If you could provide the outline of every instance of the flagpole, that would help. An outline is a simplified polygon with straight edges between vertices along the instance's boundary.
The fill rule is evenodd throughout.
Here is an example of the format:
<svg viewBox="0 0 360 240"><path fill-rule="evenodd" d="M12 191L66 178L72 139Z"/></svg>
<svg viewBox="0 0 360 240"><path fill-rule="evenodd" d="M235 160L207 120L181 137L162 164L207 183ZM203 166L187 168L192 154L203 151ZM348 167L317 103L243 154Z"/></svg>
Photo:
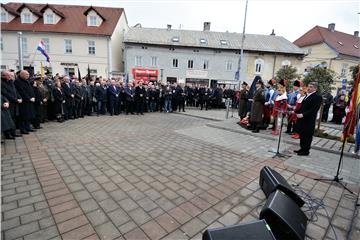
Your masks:
<svg viewBox="0 0 360 240"><path fill-rule="evenodd" d="M240 57L238 63L238 69L237 69L239 80L238 78L239 84L239 91L240 89L241 82L240 79L240 75L241 65L243 57L244 50L243 47L244 47L245 35L246 24L247 12L248 0L246 0L245 11L244 21L243 28L241 44L241 48Z"/></svg>

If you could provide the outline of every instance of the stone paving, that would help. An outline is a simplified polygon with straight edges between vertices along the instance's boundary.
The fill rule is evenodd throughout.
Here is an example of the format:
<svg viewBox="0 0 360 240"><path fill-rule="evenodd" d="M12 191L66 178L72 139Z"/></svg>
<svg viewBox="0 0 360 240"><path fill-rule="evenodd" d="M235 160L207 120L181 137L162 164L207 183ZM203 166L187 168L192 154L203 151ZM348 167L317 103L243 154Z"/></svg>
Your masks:
<svg viewBox="0 0 360 240"><path fill-rule="evenodd" d="M291 183L297 184L308 193L315 197L323 199L329 218L324 209L318 211L315 220L307 226L307 235L313 239L358 239L360 235L360 218L354 215L357 196L349 194L337 185L319 182L312 179L318 175L295 166L291 167L285 164L283 159L273 158L266 150L271 141L256 136L242 135L233 136L231 132L208 127L209 120L176 114L152 113L144 116L92 117L70 121L61 124L53 122L45 124L42 130L15 140L6 140L2 147L1 165L2 169L1 183L2 217L1 221L2 239L201 239L202 232L207 228L226 226L258 219L260 208L265 203L265 197L258 185L259 172L263 166L267 165L276 169ZM257 143L264 147L246 148L240 146L250 142ZM360 186L349 183L350 188L358 195ZM229 145L227 139L238 140ZM289 147L284 145L284 152Z"/></svg>

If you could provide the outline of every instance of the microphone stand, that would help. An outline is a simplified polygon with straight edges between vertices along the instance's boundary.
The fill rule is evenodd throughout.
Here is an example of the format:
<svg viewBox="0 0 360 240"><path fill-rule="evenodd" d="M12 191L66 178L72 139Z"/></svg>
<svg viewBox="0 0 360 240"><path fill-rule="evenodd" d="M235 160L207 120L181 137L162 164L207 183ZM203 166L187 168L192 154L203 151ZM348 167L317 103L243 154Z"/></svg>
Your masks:
<svg viewBox="0 0 360 240"><path fill-rule="evenodd" d="M281 122L279 132L277 148L276 152L271 150L268 151L276 154L271 158L279 157L281 158L284 157L291 157L285 154L280 153L280 146L282 134L282 130L284 121L284 117L286 116L286 111L284 111L280 108L278 108L279 114L280 112L282 116L281 118Z"/></svg>
<svg viewBox="0 0 360 240"><path fill-rule="evenodd" d="M346 187L344 183L342 182L343 178L339 178L340 169L343 157L344 148L345 146L346 138L344 135L342 145L339 162L338 161L338 166L336 175L332 178L316 178L313 180L320 181L325 181L336 182L340 185L346 190L350 193L353 194L354 194L354 192L350 190L350 189ZM345 128L344 132L346 132L348 127L349 127L350 124L347 124L348 126L345 126Z"/></svg>

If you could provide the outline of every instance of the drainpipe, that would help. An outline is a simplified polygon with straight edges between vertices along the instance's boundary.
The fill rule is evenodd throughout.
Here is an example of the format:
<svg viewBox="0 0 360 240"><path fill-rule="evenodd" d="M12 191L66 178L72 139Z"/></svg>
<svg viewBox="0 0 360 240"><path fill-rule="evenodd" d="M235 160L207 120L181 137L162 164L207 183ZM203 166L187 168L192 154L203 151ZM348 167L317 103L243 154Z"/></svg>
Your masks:
<svg viewBox="0 0 360 240"><path fill-rule="evenodd" d="M272 78L276 77L275 76L275 71L276 57L276 53L274 53L273 69L272 70Z"/></svg>
<svg viewBox="0 0 360 240"><path fill-rule="evenodd" d="M107 57L108 57L107 60L107 68L108 70L107 75L108 79L110 79L112 70L112 58L111 43L111 39L110 35L107 39L107 52L108 50Z"/></svg>

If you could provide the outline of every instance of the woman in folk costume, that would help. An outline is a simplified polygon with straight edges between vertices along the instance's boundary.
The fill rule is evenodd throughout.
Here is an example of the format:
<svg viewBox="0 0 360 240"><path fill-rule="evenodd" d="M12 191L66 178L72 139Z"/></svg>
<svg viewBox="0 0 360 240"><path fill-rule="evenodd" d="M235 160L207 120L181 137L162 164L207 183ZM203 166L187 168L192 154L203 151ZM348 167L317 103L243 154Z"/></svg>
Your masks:
<svg viewBox="0 0 360 240"><path fill-rule="evenodd" d="M301 95L296 102L294 109L289 112L289 121L293 122L294 125L293 130L292 138L297 139L299 139L300 138L298 126L297 121L298 120L296 115L295 111L299 110L301 108L301 104L306 95L306 90L307 90L306 86L300 87L300 93Z"/></svg>
<svg viewBox="0 0 360 240"><path fill-rule="evenodd" d="M303 85L302 84L299 80L295 80L293 84L293 92L289 93L288 96L288 109L289 111L294 110L295 107L298 99L301 97L300 90L299 88ZM292 118L291 113L288 117L288 122L287 129L285 133L291 134L294 133L295 123Z"/></svg>
<svg viewBox="0 0 360 240"><path fill-rule="evenodd" d="M260 128L262 125L263 115L263 111L265 100L265 95L263 87L264 85L261 79L256 82L256 90L254 94L250 117L250 125L249 129L251 129L253 133L258 133Z"/></svg>
<svg viewBox="0 0 360 240"><path fill-rule="evenodd" d="M281 79L283 80L280 80L277 86L278 86L278 94L275 99L274 103L274 107L272 113L273 119L274 117L274 122L272 134L274 135L278 135L281 121L282 113L286 113L287 111L287 98L286 87L287 80Z"/></svg>
<svg viewBox="0 0 360 240"><path fill-rule="evenodd" d="M249 89L248 84L244 81L242 84L242 88L239 94L239 111L240 123L242 119L246 117L248 111L247 110L248 100L249 96L248 98Z"/></svg>
<svg viewBox="0 0 360 240"><path fill-rule="evenodd" d="M267 128L271 121L271 118L274 105L274 101L278 93L273 87L276 82L274 79L272 79L268 81L268 83L267 88L265 92L265 98L264 115L263 122L265 127Z"/></svg>

